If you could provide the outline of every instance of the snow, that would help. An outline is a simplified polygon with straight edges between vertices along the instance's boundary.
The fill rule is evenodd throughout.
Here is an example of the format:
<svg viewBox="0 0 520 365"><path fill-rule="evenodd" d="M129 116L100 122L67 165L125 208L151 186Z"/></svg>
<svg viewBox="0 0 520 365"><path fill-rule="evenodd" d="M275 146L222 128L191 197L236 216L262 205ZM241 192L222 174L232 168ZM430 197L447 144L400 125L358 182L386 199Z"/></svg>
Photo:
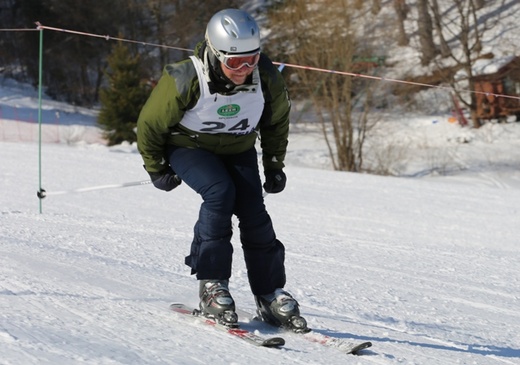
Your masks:
<svg viewBox="0 0 520 365"><path fill-rule="evenodd" d="M474 75L488 75L496 73L503 67L510 63L510 62L514 60L515 56L507 56L509 57L504 57L496 59L482 59L475 61L473 67L473 71Z"/></svg>
<svg viewBox="0 0 520 365"><path fill-rule="evenodd" d="M38 150L34 123L11 121L15 108L25 115L36 112L37 99L18 85L3 85L0 91L2 140L0 147L0 364L340 364L519 364L520 354L520 249L519 244L520 224L520 123L490 124L476 131L448 122L448 116L404 115L386 116L370 148L391 145L405 148L406 158L389 166L402 178L332 171L320 129L302 119L292 127L287 164L288 186L283 193L266 196L266 204L280 240L286 245L287 287L299 300L308 323L320 333L358 341L371 341L374 346L359 358L288 335L282 350L257 348L182 318L167 310L172 300L197 305L197 282L182 261L188 252L201 199L184 184L167 194L150 185L49 196L42 200L43 215L39 213L38 188ZM106 146L80 140L88 134L78 132L77 139L42 145L42 186L48 193L144 180L148 179L135 145ZM240 309L254 310L237 233L233 239L235 251L231 290ZM95 113L44 100L44 104L64 116L59 126L76 130L81 126L99 134L92 125ZM13 129L28 128L33 139L12 141ZM43 127L56 127L50 114ZM260 334L272 335L276 332L260 326ZM250 322L248 328L259 328Z"/></svg>

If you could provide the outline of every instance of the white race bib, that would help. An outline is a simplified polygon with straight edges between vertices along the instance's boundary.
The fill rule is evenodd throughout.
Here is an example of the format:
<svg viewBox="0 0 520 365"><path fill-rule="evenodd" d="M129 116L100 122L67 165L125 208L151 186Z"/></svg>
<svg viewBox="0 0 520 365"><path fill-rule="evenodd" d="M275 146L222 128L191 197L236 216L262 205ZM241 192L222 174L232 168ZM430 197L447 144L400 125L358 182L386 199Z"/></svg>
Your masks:
<svg viewBox="0 0 520 365"><path fill-rule="evenodd" d="M211 94L203 72L203 65L201 60L191 55L198 77L200 86L200 97L195 107L187 111L181 120L180 124L189 129L196 132L213 134L222 133L235 134L239 135L252 133L258 124L264 107L264 100L260 82L244 91L240 91L233 95ZM258 69L254 71L257 80L259 80Z"/></svg>

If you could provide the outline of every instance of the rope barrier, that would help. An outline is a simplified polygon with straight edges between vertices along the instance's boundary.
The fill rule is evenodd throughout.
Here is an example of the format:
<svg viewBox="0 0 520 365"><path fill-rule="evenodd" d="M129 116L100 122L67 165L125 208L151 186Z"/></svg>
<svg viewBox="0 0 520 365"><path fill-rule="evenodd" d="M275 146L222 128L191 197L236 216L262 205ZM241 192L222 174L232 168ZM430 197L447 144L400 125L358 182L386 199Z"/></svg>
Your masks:
<svg viewBox="0 0 520 365"><path fill-rule="evenodd" d="M21 31L19 32L28 31L39 31L39 29L29 28L22 28L20 29L0 29L0 31L10 32L14 32Z"/></svg>
<svg viewBox="0 0 520 365"><path fill-rule="evenodd" d="M114 37L109 35L102 35L72 30L65 29L46 26L42 25L40 22L36 22L37 30L44 29L66 33L92 37L97 38L102 38L108 41L111 40L119 41L147 46L159 47L163 48L172 49L190 52L194 50L185 48L169 46L160 44L133 40L118 37Z"/></svg>
<svg viewBox="0 0 520 365"><path fill-rule="evenodd" d="M506 98L520 100L520 96L516 96L482 91L460 89L456 89L452 87L439 85L434 85L425 83L375 76L358 73L321 68L280 62L272 62L276 65L279 65L282 70L285 67L328 73L387 82L397 83L444 90L451 91L464 92L489 96ZM39 21L34 23L37 25L36 29L0 29L0 31L36 31L44 29L78 35L104 39L108 41L112 40L147 46L158 47L183 51L192 52L193 49L179 47L169 46L162 44L133 40L125 38L115 37L108 35L103 35L66 29L42 25Z"/></svg>
<svg viewBox="0 0 520 365"><path fill-rule="evenodd" d="M368 79L398 83L439 89L443 89L451 91L467 92L489 96L501 97L515 99L520 100L520 97L516 96L501 94L479 91L475 91L460 89L456 89L452 87L445 86L439 85L433 85L424 83L381 77L349 72L326 69L308 66L303 66L294 64L290 64L277 62L273 62L273 64L281 65L289 67L334 74L345 75L355 77L359 77Z"/></svg>
<svg viewBox="0 0 520 365"><path fill-rule="evenodd" d="M380 77L357 73L320 68L316 67L299 65L280 62L273 62L273 64L279 65L282 69L286 67L336 74L367 79L397 83L445 90L450 91L465 92L490 96L520 100L520 96L516 96L480 91L460 89L456 89L452 87L409 81L397 79ZM62 32L99 38L103 38L107 40L114 40L137 44L172 49L192 52L193 49L169 46L159 44L133 40L128 39L90 33L52 27L42 25L40 22L36 22L37 26L37 29L45 29Z"/></svg>

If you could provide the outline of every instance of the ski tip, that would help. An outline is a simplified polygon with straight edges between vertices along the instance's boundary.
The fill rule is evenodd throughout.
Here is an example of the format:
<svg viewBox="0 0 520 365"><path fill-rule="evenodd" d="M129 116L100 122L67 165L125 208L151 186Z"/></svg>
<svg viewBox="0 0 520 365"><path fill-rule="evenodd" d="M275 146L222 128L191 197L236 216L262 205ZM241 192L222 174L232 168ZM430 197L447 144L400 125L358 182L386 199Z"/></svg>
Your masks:
<svg viewBox="0 0 520 365"><path fill-rule="evenodd" d="M267 347L280 347L285 345L285 341L283 338L279 337L273 337L265 340L262 344L262 346Z"/></svg>
<svg viewBox="0 0 520 365"><path fill-rule="evenodd" d="M363 350L368 348L372 346L372 343L368 341L369 342L364 342L358 345L355 348L351 349L353 350L349 353L355 355L360 355L360 352Z"/></svg>
<svg viewBox="0 0 520 365"><path fill-rule="evenodd" d="M173 311L182 314L195 314L196 309L191 308L181 303L173 303L168 307Z"/></svg>
<svg viewBox="0 0 520 365"><path fill-rule="evenodd" d="M180 303L174 302L169 305L170 310L171 309L175 309L187 307L182 303Z"/></svg>

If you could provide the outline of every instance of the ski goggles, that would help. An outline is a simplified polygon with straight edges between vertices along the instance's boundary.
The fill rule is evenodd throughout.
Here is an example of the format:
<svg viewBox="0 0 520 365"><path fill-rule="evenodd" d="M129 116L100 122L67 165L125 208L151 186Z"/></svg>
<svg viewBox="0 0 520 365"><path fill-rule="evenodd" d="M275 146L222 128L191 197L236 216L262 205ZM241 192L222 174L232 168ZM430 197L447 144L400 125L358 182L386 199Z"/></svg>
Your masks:
<svg viewBox="0 0 520 365"><path fill-rule="evenodd" d="M234 71L238 70L244 67L253 68L258 64L260 56L260 51L252 54L225 55L220 52L217 57L224 65L227 68Z"/></svg>

